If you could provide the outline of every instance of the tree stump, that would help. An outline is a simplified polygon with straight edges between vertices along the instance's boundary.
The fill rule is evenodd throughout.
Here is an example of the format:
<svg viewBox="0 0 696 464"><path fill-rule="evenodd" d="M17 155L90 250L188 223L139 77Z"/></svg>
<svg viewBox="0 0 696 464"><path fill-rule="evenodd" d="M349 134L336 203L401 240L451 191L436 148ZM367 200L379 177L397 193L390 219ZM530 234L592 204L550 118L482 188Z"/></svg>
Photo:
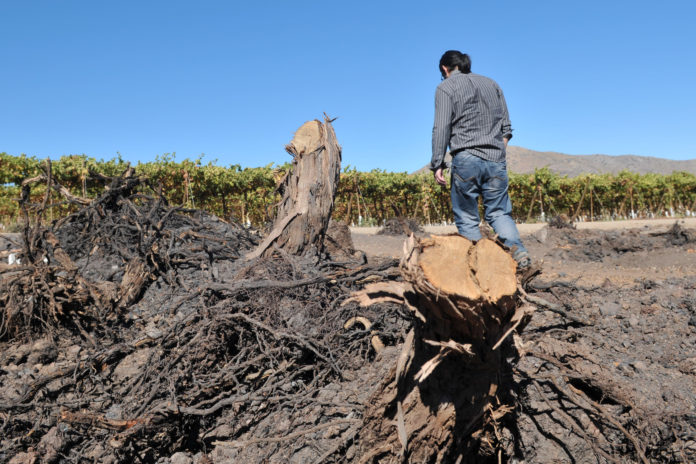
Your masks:
<svg viewBox="0 0 696 464"><path fill-rule="evenodd" d="M416 317L416 323L407 337L391 378L386 379L370 401L358 441L361 454L359 462L483 462L488 457L496 459L499 452L510 452L514 436L501 425L501 420L512 410L510 370L501 351L510 347L502 342L531 314L532 307L524 304L519 295L515 261L500 245L486 238L474 243L457 234L417 240L412 236L405 242L401 270L404 281L369 285L351 298L363 306L388 301L404 303Z"/></svg>
<svg viewBox="0 0 696 464"><path fill-rule="evenodd" d="M272 253L274 246L294 255L308 255L321 253L323 242L333 208L339 180L341 160L341 149L337 142L331 120L325 115L323 125L319 120L308 121L297 130L292 141L286 147L286 151L293 156L292 167L290 171L281 182L279 188L282 196L272 228L266 238L247 258L253 258Z"/></svg>
<svg viewBox="0 0 696 464"><path fill-rule="evenodd" d="M460 235L434 236L416 243L414 238L407 243L406 257L402 266L404 276L419 297L419 311L437 339L463 341L478 346L491 341L495 343L505 321L515 309L515 296L517 292L516 264L513 258L496 243L488 239L480 240L475 244Z"/></svg>

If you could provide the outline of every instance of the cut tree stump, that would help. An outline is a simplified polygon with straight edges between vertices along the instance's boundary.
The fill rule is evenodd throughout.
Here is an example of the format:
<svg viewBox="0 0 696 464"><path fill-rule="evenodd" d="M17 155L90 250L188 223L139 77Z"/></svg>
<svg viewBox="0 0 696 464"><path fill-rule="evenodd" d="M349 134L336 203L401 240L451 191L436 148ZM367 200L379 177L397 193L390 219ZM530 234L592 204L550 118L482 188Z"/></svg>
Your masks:
<svg viewBox="0 0 696 464"><path fill-rule="evenodd" d="M408 462L482 462L503 452L511 456L514 436L501 425L501 420L512 411L510 370L501 351L512 349L504 341L527 320L534 308L524 302L519 293L515 260L497 243L487 239L473 243L458 234L418 240L412 236L405 242L401 270L404 281L369 285L350 299L364 306L387 301L404 303L416 317L416 323L407 337L391 378L386 379L370 401L358 440L361 453L360 463Z"/></svg>
<svg viewBox="0 0 696 464"><path fill-rule="evenodd" d="M491 341L498 335L506 319L515 308L515 296L517 292L516 265L514 259L496 243L488 239L480 240L475 244L460 235L436 236L420 241L417 246L414 238L407 245L408 260L403 265L403 274L419 296L419 303L424 309L419 311L436 331L437 338L445 339L464 340L476 345Z"/></svg>
<svg viewBox="0 0 696 464"><path fill-rule="evenodd" d="M293 156L292 168L282 181L279 187L282 196L273 225L270 232L262 243L253 251L247 255L248 259L272 253L275 248L279 248L292 255L315 255L322 251L324 238L332 211L339 180L341 160L341 148L338 144L330 119L325 115L323 124L317 120L306 122L297 130L292 141L286 147L286 151Z"/></svg>

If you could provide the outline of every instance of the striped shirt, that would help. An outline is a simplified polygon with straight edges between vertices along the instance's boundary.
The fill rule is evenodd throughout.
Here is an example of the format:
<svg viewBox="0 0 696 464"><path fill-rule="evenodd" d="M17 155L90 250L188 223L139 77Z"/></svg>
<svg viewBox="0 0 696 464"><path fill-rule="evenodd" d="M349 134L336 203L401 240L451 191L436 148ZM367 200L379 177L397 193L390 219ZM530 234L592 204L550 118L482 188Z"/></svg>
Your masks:
<svg viewBox="0 0 696 464"><path fill-rule="evenodd" d="M502 138L512 138L512 130L506 103L501 89L492 79L473 73L463 74L456 69L436 88L435 103L435 119L433 128L431 170L436 170L444 166L444 159L448 144L452 154L465 150L484 159L496 162L505 162L505 145Z"/></svg>

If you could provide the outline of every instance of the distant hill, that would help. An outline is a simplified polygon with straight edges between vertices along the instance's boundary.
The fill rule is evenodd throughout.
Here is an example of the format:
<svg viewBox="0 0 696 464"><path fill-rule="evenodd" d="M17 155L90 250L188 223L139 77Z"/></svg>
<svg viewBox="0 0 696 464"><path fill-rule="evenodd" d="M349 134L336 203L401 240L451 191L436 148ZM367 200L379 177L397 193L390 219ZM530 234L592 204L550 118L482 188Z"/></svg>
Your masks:
<svg viewBox="0 0 696 464"><path fill-rule="evenodd" d="M511 172L522 173L531 173L536 168L548 167L551 171L572 177L585 173L601 174L606 173L616 174L622 170L628 170L632 172L643 174L647 173L670 174L675 171L683 171L696 174L696 159L680 161L654 157L631 155L614 156L597 154L591 155L570 155L553 152L539 152L516 146L509 146L507 152L508 166Z"/></svg>
<svg viewBox="0 0 696 464"><path fill-rule="evenodd" d="M649 173L670 174L675 171L683 171L696 174L696 159L680 161L654 157L631 155L614 156L597 154L591 155L570 155L554 152L542 152L530 150L525 148L511 145L507 150L508 169L515 173L533 173L535 169L547 167L553 172L571 177L586 173L598 174L609 173L616 174L622 170L626 170L641 174ZM428 166L426 166L416 172L428 171Z"/></svg>

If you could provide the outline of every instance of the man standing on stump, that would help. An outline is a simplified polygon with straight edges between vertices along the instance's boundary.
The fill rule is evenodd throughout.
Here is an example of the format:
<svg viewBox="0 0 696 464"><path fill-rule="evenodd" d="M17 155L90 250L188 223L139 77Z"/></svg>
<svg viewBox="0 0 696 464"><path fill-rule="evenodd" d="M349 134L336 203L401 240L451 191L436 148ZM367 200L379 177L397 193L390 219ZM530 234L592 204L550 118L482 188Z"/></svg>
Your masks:
<svg viewBox="0 0 696 464"><path fill-rule="evenodd" d="M491 225L501 241L512 250L519 269L526 269L532 264L528 253L523 245L515 223L511 215L512 207L508 192L508 177L506 163L506 147L513 134L506 104L501 88L491 79L471 72L471 62L468 55L451 49L442 55L439 66L443 81L437 86L435 100L435 119L433 128L431 169L439 185L447 186L443 174L445 156L448 145L452 156L451 173L451 197L452 207L459 234L473 241L480 240L478 198L482 195L486 221Z"/></svg>

